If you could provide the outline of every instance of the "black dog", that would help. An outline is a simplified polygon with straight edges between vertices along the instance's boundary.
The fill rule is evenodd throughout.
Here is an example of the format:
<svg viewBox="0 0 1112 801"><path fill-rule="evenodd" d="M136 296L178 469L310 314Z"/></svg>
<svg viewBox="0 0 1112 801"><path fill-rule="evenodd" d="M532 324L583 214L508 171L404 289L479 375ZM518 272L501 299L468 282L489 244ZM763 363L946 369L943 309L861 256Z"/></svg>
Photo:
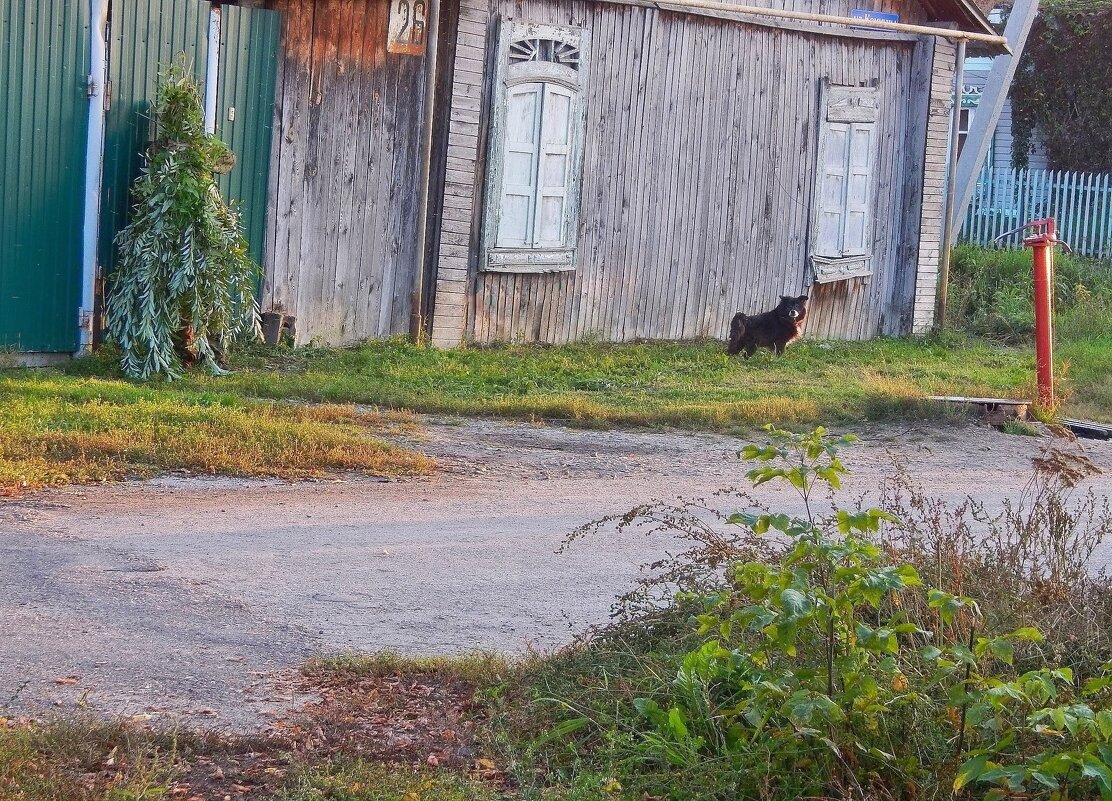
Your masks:
<svg viewBox="0 0 1112 801"><path fill-rule="evenodd" d="M769 348L781 356L788 345L800 336L802 324L806 317L808 296L802 295L797 297L781 296L780 303L775 309L758 315L750 316L738 312L731 322L728 346L728 355L734 355L743 351L745 358L752 356L759 347Z"/></svg>

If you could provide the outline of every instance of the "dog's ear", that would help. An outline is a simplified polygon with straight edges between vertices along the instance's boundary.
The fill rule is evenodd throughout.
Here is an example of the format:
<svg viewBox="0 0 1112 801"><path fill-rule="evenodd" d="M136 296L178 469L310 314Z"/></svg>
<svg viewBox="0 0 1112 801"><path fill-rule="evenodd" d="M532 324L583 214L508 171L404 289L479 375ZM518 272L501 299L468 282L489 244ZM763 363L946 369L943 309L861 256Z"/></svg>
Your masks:
<svg viewBox="0 0 1112 801"><path fill-rule="evenodd" d="M792 302L796 299L790 296L783 296L783 294L780 298L781 303L788 302L788 303Z"/></svg>
<svg viewBox="0 0 1112 801"><path fill-rule="evenodd" d="M808 295L800 295L796 300L801 303L806 303L809 299Z"/></svg>

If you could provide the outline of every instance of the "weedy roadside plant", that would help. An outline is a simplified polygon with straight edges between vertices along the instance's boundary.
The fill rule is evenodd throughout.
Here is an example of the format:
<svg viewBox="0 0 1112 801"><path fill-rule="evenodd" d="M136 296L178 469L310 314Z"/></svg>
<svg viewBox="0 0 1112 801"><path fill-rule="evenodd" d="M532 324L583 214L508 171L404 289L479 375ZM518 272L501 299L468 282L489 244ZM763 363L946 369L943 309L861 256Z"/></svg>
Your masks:
<svg viewBox="0 0 1112 801"><path fill-rule="evenodd" d="M688 617L691 627L675 660L671 675L660 671L601 678L605 688L617 684L638 689L627 696L630 713L607 716L581 697L561 702L570 715L556 725L563 732L578 732L586 748L601 749L624 784L651 797L792 799L801 797L873 799L966 797L1043 799L1112 798L1112 664L1082 672L1054 664L1041 631L1025 622L1003 628L969 595L926 586L918 569L889 544L887 529L903 525L891 511L858 505L819 513L825 499L833 500L847 471L838 454L854 437L832 435L822 428L800 435L768 426L769 444L747 446L738 456L756 464L746 475L751 483L783 482L800 494L803 515L744 510L725 518L744 532L734 543L694 536L720 554L736 548L747 555L720 563L717 584L698 579L669 597L670 609ZM613 636L599 647L588 644L576 665L618 641ZM664 522L690 530L693 519L677 514ZM753 536L780 543L762 552L751 545ZM654 656L625 661L659 666L663 660ZM639 623L636 616L620 623L623 633ZM649 651L660 653L661 639Z"/></svg>
<svg viewBox="0 0 1112 801"><path fill-rule="evenodd" d="M171 379L180 375L184 367L199 361L213 373L223 372L220 363L236 340L257 340L261 333L254 289L259 267L249 258L239 212L225 203L216 184L216 174L231 170L235 157L220 140L205 133L200 89L181 58L163 72L153 110L158 135L146 155L145 165L133 188L134 205L130 222L115 238L120 260L111 277L106 306L107 330L121 350L121 366L128 376L144 379L161 374Z"/></svg>

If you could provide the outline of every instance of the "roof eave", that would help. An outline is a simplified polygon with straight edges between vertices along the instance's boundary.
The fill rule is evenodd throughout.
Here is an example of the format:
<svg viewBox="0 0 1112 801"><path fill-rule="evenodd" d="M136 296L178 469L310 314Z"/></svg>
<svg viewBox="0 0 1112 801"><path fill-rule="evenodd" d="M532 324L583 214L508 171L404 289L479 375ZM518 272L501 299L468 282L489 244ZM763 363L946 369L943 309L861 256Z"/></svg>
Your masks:
<svg viewBox="0 0 1112 801"><path fill-rule="evenodd" d="M998 36L998 32L993 26L979 6L972 0L946 0L941 6L949 8L953 17L953 21L958 24L961 30Z"/></svg>

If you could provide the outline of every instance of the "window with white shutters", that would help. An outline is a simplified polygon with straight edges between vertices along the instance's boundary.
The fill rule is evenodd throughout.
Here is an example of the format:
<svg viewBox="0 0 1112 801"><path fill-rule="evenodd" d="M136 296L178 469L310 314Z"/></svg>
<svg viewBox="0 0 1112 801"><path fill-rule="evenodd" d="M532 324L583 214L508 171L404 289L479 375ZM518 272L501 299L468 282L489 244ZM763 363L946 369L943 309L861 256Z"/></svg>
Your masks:
<svg viewBox="0 0 1112 801"><path fill-rule="evenodd" d="M820 283L871 274L871 257L873 214L873 191L877 145L878 89L866 87L847 87L826 85L824 89L820 130L815 209L811 254L815 280Z"/></svg>
<svg viewBox="0 0 1112 801"><path fill-rule="evenodd" d="M495 81L486 193L482 269L494 271L545 272L574 269L584 119L583 76L585 46L581 29L503 21Z"/></svg>

